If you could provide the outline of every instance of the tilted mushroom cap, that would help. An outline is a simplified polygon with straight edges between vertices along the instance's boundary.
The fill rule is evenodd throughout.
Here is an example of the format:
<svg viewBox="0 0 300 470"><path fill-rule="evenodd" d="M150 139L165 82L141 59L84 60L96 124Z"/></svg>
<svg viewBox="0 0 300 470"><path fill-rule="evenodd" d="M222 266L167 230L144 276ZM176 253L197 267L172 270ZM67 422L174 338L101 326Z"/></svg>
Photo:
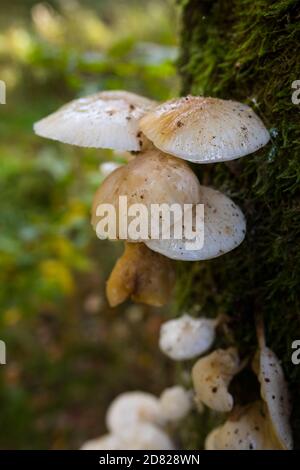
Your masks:
<svg viewBox="0 0 300 470"><path fill-rule="evenodd" d="M198 202L200 198L200 184L196 176L186 163L181 160L171 156L163 154L156 150L149 150L120 168L116 170L107 177L96 192L93 202L92 213L92 224L96 230L100 217L96 214L98 206L102 204L109 204L114 206L118 215L119 207L119 196L126 196L128 207L134 204L144 204L151 216L151 206L154 204L166 204L170 205L175 204L193 204ZM150 228L147 234L150 235ZM97 232L98 236L102 234Z"/></svg>
<svg viewBox="0 0 300 470"><path fill-rule="evenodd" d="M139 128L139 119L155 105L155 102L144 97L131 93L123 91L108 91L94 94L89 96L74 100L60 108L59 110L34 124L34 129L37 135L59 141L64 143L71 144L83 147L106 148L118 150L137 151L143 149L143 142L144 138Z"/></svg>
<svg viewBox="0 0 300 470"><path fill-rule="evenodd" d="M102 436L85 442L81 448L81 450L120 450L122 447L122 440L120 437L113 434L106 434Z"/></svg>
<svg viewBox="0 0 300 470"><path fill-rule="evenodd" d="M107 429L114 434L122 436L127 433L129 428L138 423L150 422L158 425L163 423L163 419L161 416L159 402L155 396L148 393L136 391L137 392L127 392L120 395L111 403L107 411L106 418Z"/></svg>
<svg viewBox="0 0 300 470"><path fill-rule="evenodd" d="M183 360L190 359L206 352L211 346L215 338L215 333L216 321L214 320L203 318L194 318L186 314L184 314L179 318L167 321L162 325L160 330L159 347L167 356L174 360Z"/></svg>
<svg viewBox="0 0 300 470"><path fill-rule="evenodd" d="M192 370L192 378L196 396L196 400L199 400L212 409L221 412L227 412L231 410L233 406L233 397L228 391L228 387L234 375L238 373L240 369L240 361L236 348L229 348L225 350L221 349L215 350L210 354L198 360Z"/></svg>
<svg viewBox="0 0 300 470"><path fill-rule="evenodd" d="M171 421L169 422L177 421L182 419L188 414L191 409L192 405L192 400L191 393L182 387L178 385L165 389L162 393L159 399L161 410L162 415L166 421Z"/></svg>
<svg viewBox="0 0 300 470"><path fill-rule="evenodd" d="M259 356L259 369L258 376L261 386L261 395L266 404L272 425L273 430L282 448L289 450L293 448L293 438L289 420L291 411L290 400L288 388L281 365L277 357L273 351L267 347L263 347L260 351Z"/></svg>
<svg viewBox="0 0 300 470"><path fill-rule="evenodd" d="M246 223L244 215L238 206L229 198L220 192L210 187L201 186L201 195L198 202L204 204L204 241L202 249L187 249L186 239L151 239L144 242L150 249L158 252L172 259L192 261L211 259L222 255L234 249L243 241L246 231ZM197 229L196 221L194 223ZM202 230L200 226L199 232Z"/></svg>
<svg viewBox="0 0 300 470"><path fill-rule="evenodd" d="M156 147L165 152L187 160L199 163L211 163L235 159L254 152L267 143L270 137L268 132L261 120L249 106L234 101L215 98L196 96L188 96L166 102L156 107L142 118L140 124L141 130L153 143Z"/></svg>
<svg viewBox="0 0 300 470"><path fill-rule="evenodd" d="M228 418L226 422L209 433L205 442L205 450L279 450L278 445L269 431L269 423L267 415L264 412L262 403L258 401L240 410L237 416L232 416Z"/></svg>
<svg viewBox="0 0 300 470"><path fill-rule="evenodd" d="M126 243L124 253L117 262L106 284L106 293L110 306L115 307L130 297L133 301L155 306L161 306L165 304L169 301L175 281L175 272L173 268L172 263L169 259L148 249L143 243Z"/></svg>

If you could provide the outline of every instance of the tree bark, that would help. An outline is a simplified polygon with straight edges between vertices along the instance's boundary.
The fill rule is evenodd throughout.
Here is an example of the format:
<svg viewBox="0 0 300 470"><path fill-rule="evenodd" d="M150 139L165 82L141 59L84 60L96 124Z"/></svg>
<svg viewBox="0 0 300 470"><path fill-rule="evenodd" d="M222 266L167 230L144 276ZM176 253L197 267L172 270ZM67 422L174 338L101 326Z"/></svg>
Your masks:
<svg viewBox="0 0 300 470"><path fill-rule="evenodd" d="M191 264L181 263L177 303L178 312L185 310L209 316L225 314L229 317L228 326L234 335L223 333L218 341L220 345L236 344L244 357L253 354L257 346L254 321L254 315L262 315L265 323L267 343L281 359L293 400L292 424L296 449L300 447L300 367L291 362L293 340L300 339L300 202L300 106L292 103L292 82L300 79L300 2L293 0L181 0L182 27L179 69L182 79L182 94L189 93L237 100L251 105L271 131L272 140L267 146L254 154L228 164L223 163L194 166L201 182L221 190L239 204L247 218L247 237L239 248L217 259ZM211 413L206 412L191 423L183 434L184 445L188 448L202 448L204 436L214 423ZM258 386L249 368L235 381L236 401L243 404L259 395Z"/></svg>

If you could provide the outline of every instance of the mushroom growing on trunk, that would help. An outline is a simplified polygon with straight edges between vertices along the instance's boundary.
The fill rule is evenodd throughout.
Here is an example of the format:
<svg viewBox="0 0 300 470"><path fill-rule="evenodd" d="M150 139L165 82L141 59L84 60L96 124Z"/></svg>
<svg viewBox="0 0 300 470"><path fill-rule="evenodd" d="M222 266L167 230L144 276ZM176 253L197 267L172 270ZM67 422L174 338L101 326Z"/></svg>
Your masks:
<svg viewBox="0 0 300 470"><path fill-rule="evenodd" d="M145 114L140 123L141 130L153 143L156 147L165 152L186 160L198 163L211 163L232 160L254 152L266 144L270 138L269 133L260 119L249 106L234 101L208 97L194 96L188 96L171 100L159 105Z"/></svg>
<svg viewBox="0 0 300 470"><path fill-rule="evenodd" d="M175 272L171 260L161 255L150 250L142 243L126 243L124 252L117 262L106 284L106 292L109 304L113 307L118 305L130 297L133 301L154 306L161 306L165 304L169 301L175 281Z"/></svg>

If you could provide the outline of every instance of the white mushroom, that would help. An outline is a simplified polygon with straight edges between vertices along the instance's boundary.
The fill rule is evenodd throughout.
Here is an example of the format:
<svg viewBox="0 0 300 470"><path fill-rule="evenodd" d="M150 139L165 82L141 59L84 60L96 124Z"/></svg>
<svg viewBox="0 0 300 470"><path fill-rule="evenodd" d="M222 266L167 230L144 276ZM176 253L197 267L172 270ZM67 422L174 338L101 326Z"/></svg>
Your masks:
<svg viewBox="0 0 300 470"><path fill-rule="evenodd" d="M138 423L143 423L147 422L159 425L163 424L163 419L161 415L159 401L154 395L143 392L136 391L134 392L127 392L120 395L111 403L107 411L106 418L106 424L109 431L117 435L123 436L128 433L128 430Z"/></svg>
<svg viewBox="0 0 300 470"><path fill-rule="evenodd" d="M236 348L228 348L227 350L219 349L204 357L199 359L194 366L192 370L192 378L196 396L196 400L199 400L212 409L221 412L230 412L233 406L233 396L228 392L228 387L232 379L239 371L241 366L238 354Z"/></svg>
<svg viewBox="0 0 300 470"><path fill-rule="evenodd" d="M124 218L124 209L120 202L120 197L127 196L127 208L136 204L142 204L147 210L151 218L151 209L154 204L168 204L168 206L175 204L179 204L181 208L185 204L194 204L198 202L200 198L200 184L196 176L186 162L171 156L163 154L156 150L149 150L120 168L116 170L107 177L96 192L93 202L92 215L92 223L99 237L107 238L107 234L102 232L97 223L101 220L101 216L97 215L97 208L104 204L108 204L114 207L117 215L117 220L119 220L119 211ZM151 227L146 227L145 229L147 237L151 236ZM153 219L153 223L157 224L157 220ZM172 225L172 219L168 226ZM120 235L118 229L116 235ZM145 239L141 234L141 240Z"/></svg>
<svg viewBox="0 0 300 470"><path fill-rule="evenodd" d="M269 431L269 420L264 410L263 403L258 401L242 409L237 413L233 413L224 424L211 431L206 438L205 445L205 450L279 450L278 444Z"/></svg>
<svg viewBox="0 0 300 470"><path fill-rule="evenodd" d="M235 159L254 152L266 144L270 140L270 135L261 120L249 106L234 101L215 98L196 96L189 96L172 100L159 105L143 117L140 122L141 130L153 143L156 147L165 152L187 160L199 163L211 163Z"/></svg>
<svg viewBox="0 0 300 470"><path fill-rule="evenodd" d="M246 231L246 224L244 216L239 207L229 198L220 192L212 188L201 186L201 194L198 203L204 204L204 243L201 249L194 249L186 246L187 238L177 239L151 239L144 242L149 248L162 254L172 259L192 261L211 259L222 255L234 249L241 244L245 237ZM197 226L198 233L203 233L203 229ZM203 222L200 218L200 223Z"/></svg>
<svg viewBox="0 0 300 470"><path fill-rule="evenodd" d="M258 321L258 337L260 349L253 365L261 385L261 395L266 404L272 425L273 430L282 448L289 450L293 448L293 439L290 424L291 405L288 387L281 365L278 358L273 351L266 346L263 324Z"/></svg>
<svg viewBox="0 0 300 470"><path fill-rule="evenodd" d="M131 93L123 91L108 91L98 93L75 100L67 104L54 113L39 121L34 125L34 129L37 135L66 143L84 147L106 148L124 151L140 151L144 146L144 141L146 141L139 128L139 119L155 105L155 102L144 97Z"/></svg>
<svg viewBox="0 0 300 470"><path fill-rule="evenodd" d="M210 348L215 338L215 334L216 320L203 318L194 318L184 313L180 318L169 320L162 325L160 330L159 347L167 356L174 360L184 360L193 358L202 354Z"/></svg>
<svg viewBox="0 0 300 470"><path fill-rule="evenodd" d="M192 405L192 400L191 393L182 387L178 385L165 389L162 393L159 399L161 410L162 415L167 422L171 422L181 420L188 414L191 409Z"/></svg>

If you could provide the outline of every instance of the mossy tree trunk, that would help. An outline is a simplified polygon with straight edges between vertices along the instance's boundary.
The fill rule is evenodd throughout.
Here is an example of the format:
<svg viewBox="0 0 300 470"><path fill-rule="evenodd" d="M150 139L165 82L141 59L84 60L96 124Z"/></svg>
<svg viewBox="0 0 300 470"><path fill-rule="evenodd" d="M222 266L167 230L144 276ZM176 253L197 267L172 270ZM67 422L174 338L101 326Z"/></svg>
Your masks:
<svg viewBox="0 0 300 470"><path fill-rule="evenodd" d="M230 326L235 336L225 335L220 344L237 344L243 355L253 354L256 347L254 313L263 315L267 337L267 343L281 359L291 390L294 404L292 422L296 447L300 448L300 366L293 365L291 361L293 339L300 339L300 208L299 197L300 175L300 107L292 103L292 82L300 78L300 2L293 0L180 0L182 18L182 41L179 68L182 79L182 94L188 93L234 99L247 103L261 116L272 135L272 140L267 146L257 153L228 164L198 165L195 169L202 183L216 187L231 197L240 205L247 217L247 238L238 249L217 259L200 263L180 265L180 278L177 297L178 310L194 311L213 316L223 313L230 317ZM186 436L185 446L201 446L201 440L212 420L206 412L203 418L199 417ZM249 392L248 385L246 394L237 394L237 400L246 401L252 399L258 391ZM243 380L253 380L244 374Z"/></svg>

